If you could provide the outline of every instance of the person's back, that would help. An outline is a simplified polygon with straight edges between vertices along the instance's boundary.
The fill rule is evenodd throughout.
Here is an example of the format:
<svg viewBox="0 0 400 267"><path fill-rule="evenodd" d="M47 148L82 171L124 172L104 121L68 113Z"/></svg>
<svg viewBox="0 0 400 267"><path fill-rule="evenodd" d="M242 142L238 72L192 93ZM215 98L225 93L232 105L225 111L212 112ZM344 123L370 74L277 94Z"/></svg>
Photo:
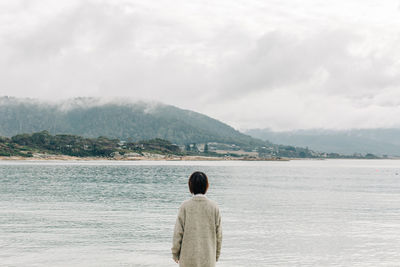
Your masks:
<svg viewBox="0 0 400 267"><path fill-rule="evenodd" d="M176 221L173 239L172 253L173 259L183 267L213 267L218 259L220 254L222 238L221 222L221 218L217 204L209 199L204 195L208 187L208 179L204 173L196 172L190 178L200 175L199 179L195 178L189 181L189 187L191 192L195 194L192 198L183 202L179 210L178 216ZM202 187L204 182L205 177L206 186Z"/></svg>

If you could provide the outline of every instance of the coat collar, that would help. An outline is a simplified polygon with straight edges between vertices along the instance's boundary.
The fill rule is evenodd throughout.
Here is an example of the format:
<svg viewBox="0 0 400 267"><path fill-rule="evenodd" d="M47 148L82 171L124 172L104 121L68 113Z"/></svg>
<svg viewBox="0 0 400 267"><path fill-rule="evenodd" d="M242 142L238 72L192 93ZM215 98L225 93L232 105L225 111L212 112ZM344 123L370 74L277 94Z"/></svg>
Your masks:
<svg viewBox="0 0 400 267"><path fill-rule="evenodd" d="M207 197L203 194L194 194L192 198L196 200L207 199Z"/></svg>

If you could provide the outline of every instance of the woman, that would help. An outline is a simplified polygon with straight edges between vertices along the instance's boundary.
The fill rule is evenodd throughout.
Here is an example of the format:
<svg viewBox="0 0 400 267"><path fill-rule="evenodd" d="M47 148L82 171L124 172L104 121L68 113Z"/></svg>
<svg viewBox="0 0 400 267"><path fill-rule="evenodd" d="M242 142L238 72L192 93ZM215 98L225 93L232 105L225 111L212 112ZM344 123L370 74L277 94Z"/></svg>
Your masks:
<svg viewBox="0 0 400 267"><path fill-rule="evenodd" d="M176 221L173 238L172 254L175 262L181 267L214 267L219 258L221 247L222 237L221 218L217 204L213 201L209 200L205 195L209 186L207 175L202 172L194 172L190 177L188 183L190 192L194 195L192 198L183 202L180 207Z"/></svg>

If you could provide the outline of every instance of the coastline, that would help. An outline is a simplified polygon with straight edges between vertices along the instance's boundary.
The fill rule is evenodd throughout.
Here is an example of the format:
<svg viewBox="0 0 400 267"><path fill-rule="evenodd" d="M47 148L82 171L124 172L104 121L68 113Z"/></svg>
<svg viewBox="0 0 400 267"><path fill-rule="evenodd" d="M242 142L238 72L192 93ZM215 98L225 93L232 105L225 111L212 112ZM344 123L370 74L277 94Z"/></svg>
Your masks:
<svg viewBox="0 0 400 267"><path fill-rule="evenodd" d="M147 154L143 156L127 157L119 156L121 157L81 157L65 155L47 154L35 154L31 157L13 156L0 156L0 161L290 161L305 160L316 161L327 160L341 160L341 158L271 158L237 157L231 157L227 156L223 157L201 156L188 156L166 155L145 153ZM400 158L382 158L379 160L399 160ZM356 158L346 158L349 159L358 159Z"/></svg>
<svg viewBox="0 0 400 267"><path fill-rule="evenodd" d="M185 156L167 155L153 154L144 156L132 157L80 157L64 155L42 154L37 154L32 157L12 156L0 156L0 161L103 161L107 160L112 161L289 161L292 159L284 158L271 158L267 159L261 158L234 157L220 157L198 156Z"/></svg>

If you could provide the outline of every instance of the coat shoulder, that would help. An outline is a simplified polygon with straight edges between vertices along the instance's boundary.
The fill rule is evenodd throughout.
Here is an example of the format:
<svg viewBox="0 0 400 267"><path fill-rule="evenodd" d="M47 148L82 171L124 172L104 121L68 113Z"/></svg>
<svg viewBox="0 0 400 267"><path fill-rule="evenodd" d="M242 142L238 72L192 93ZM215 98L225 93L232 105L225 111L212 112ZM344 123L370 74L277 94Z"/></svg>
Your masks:
<svg viewBox="0 0 400 267"><path fill-rule="evenodd" d="M219 208L218 204L216 204L218 203L210 199L208 199L209 204L214 207L214 208L218 210Z"/></svg>
<svg viewBox="0 0 400 267"><path fill-rule="evenodd" d="M191 199L186 199L188 200L185 200L181 203L180 208L181 209L183 209L189 205L191 201Z"/></svg>

